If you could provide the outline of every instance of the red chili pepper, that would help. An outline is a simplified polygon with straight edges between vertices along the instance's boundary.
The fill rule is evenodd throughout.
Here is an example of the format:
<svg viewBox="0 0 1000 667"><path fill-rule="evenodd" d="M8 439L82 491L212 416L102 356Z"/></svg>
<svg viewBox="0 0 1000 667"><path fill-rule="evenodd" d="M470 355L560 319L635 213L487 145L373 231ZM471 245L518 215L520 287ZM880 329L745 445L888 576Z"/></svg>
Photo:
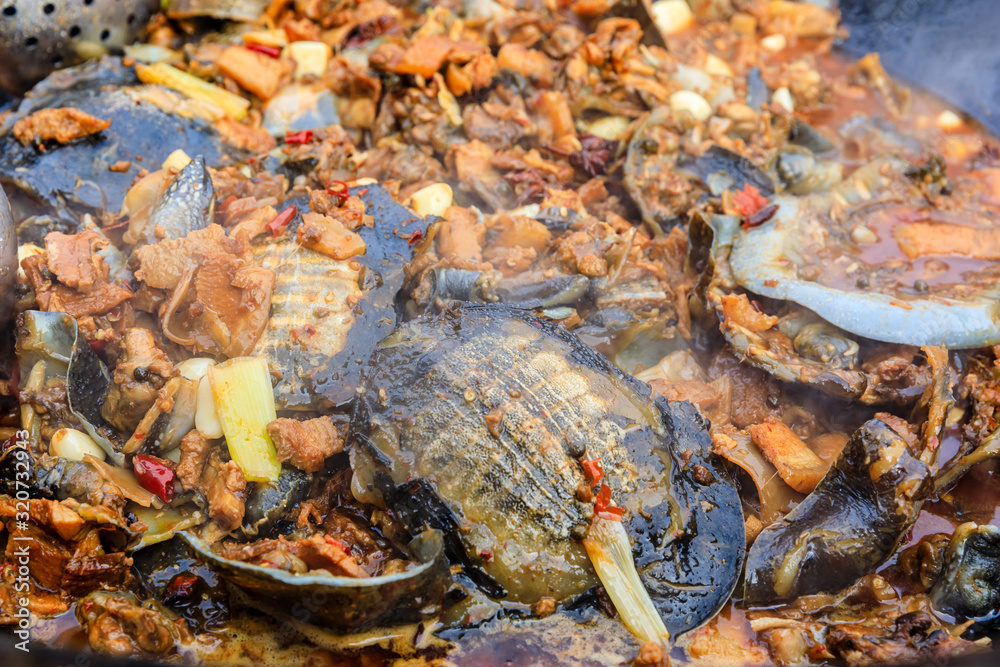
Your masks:
<svg viewBox="0 0 1000 667"><path fill-rule="evenodd" d="M169 584L166 589L162 600L163 604L170 606L179 603L184 602L194 597L199 579L198 577L186 575L177 575Z"/></svg>
<svg viewBox="0 0 1000 667"><path fill-rule="evenodd" d="M328 535L324 535L324 539L327 543L344 552L349 553L348 547L341 541Z"/></svg>
<svg viewBox="0 0 1000 667"><path fill-rule="evenodd" d="M597 516L607 520L620 521L623 514L622 508L611 505L611 489L605 484L601 484L600 490L595 501L594 509Z"/></svg>
<svg viewBox="0 0 1000 667"><path fill-rule="evenodd" d="M409 246L414 246L422 241L423 238L423 234L421 230L415 230L410 236L407 242Z"/></svg>
<svg viewBox="0 0 1000 667"><path fill-rule="evenodd" d="M174 481L175 475L173 470L156 457L142 454L137 454L133 460L133 465L136 476L141 486L155 495L164 502L170 502L174 495Z"/></svg>
<svg viewBox="0 0 1000 667"><path fill-rule="evenodd" d="M741 225L742 229L750 229L759 226L773 217L777 211L779 207L777 204L771 204L758 211L752 215L746 217Z"/></svg>
<svg viewBox="0 0 1000 667"><path fill-rule="evenodd" d="M281 53L281 48L278 47L252 43L244 45L246 49L264 54L272 58L278 58Z"/></svg>
<svg viewBox="0 0 1000 667"><path fill-rule="evenodd" d="M621 521L624 511L621 507L611 506L596 513L602 519L614 521Z"/></svg>
<svg viewBox="0 0 1000 667"><path fill-rule="evenodd" d="M304 144L312 142L314 138L314 132L311 130L305 130L291 134L287 134L285 140L286 144Z"/></svg>
<svg viewBox="0 0 1000 667"><path fill-rule="evenodd" d="M291 205L279 213L266 225L272 236L279 236L288 224L297 213L297 206Z"/></svg>
<svg viewBox="0 0 1000 667"><path fill-rule="evenodd" d="M296 328L291 331L291 334L294 340L298 341L301 338L314 335L316 332L315 326L308 324L300 328Z"/></svg>
<svg viewBox="0 0 1000 667"><path fill-rule="evenodd" d="M736 191L732 199L733 209L739 214L744 217L750 217L768 205L769 202L767 198L761 195L759 189L752 185L746 184L742 190Z"/></svg>
<svg viewBox="0 0 1000 667"><path fill-rule="evenodd" d="M597 484L604 476L603 470L600 464L600 457L598 457L593 460L584 460L581 463L585 477L590 484Z"/></svg>
<svg viewBox="0 0 1000 667"><path fill-rule="evenodd" d="M218 210L225 211L233 202L237 201L237 197L234 195L230 195L219 205Z"/></svg>
<svg viewBox="0 0 1000 667"><path fill-rule="evenodd" d="M338 205L343 205L347 200L349 196L349 187L346 182L339 180L331 180L325 183L326 192L331 195L338 198ZM331 185L336 186L335 189L331 189Z"/></svg>

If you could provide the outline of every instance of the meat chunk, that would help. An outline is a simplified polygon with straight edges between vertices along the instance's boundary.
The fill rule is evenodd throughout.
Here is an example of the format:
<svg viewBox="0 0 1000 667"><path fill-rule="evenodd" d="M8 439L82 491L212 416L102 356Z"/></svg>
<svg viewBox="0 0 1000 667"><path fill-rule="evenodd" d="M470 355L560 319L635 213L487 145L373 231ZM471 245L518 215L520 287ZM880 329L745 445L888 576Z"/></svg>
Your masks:
<svg viewBox="0 0 1000 667"><path fill-rule="evenodd" d="M344 260L365 253L365 243L358 234L346 228L341 221L328 215L324 215L309 211L302 216L302 223L297 230L297 239L301 244L336 260Z"/></svg>
<svg viewBox="0 0 1000 667"><path fill-rule="evenodd" d="M760 332L771 328L777 324L778 317L767 315L756 310L744 294L739 295L727 295L723 297L722 304L725 318L739 325L752 332Z"/></svg>
<svg viewBox="0 0 1000 667"><path fill-rule="evenodd" d="M443 35L427 35L411 42L402 55L398 63L393 67L393 71L399 74L418 74L428 79L441 68L454 47L454 42Z"/></svg>
<svg viewBox="0 0 1000 667"><path fill-rule="evenodd" d="M221 226L213 224L203 229L190 232L187 236L179 239L167 239L137 248L136 253L141 266L136 272L136 277L151 287L159 289L175 289L186 271L193 270L205 255L217 253L243 254L244 246L237 238L229 237Z"/></svg>
<svg viewBox="0 0 1000 667"><path fill-rule="evenodd" d="M175 650L179 641L190 641L192 637L183 620L172 621L158 611L134 603L127 595L99 592L90 595L79 601L76 608L76 616L86 633L92 648L99 653L116 657L124 657L150 655L165 655Z"/></svg>
<svg viewBox="0 0 1000 667"><path fill-rule="evenodd" d="M180 448L180 460L175 470L176 477L186 490L195 490L201 493L208 506L208 514L222 532L227 533L240 527L245 513L246 480L239 466L233 461L223 462L220 452L208 439L197 430L193 430L182 438Z"/></svg>
<svg viewBox="0 0 1000 667"><path fill-rule="evenodd" d="M266 152L274 148L276 144L275 138L262 128L258 128L224 117L215 123L215 127L223 141L236 148L257 154Z"/></svg>
<svg viewBox="0 0 1000 667"><path fill-rule="evenodd" d="M320 470L327 458L343 450L344 443L332 419L327 416L302 421L286 418L277 419L267 426L267 431L275 445L280 461L290 463L303 471L311 473Z"/></svg>
<svg viewBox="0 0 1000 667"><path fill-rule="evenodd" d="M233 461L223 463L217 451L213 451L209 455L207 463L202 473L198 487L205 495L208 505L208 513L222 531L228 532L237 528L242 522L245 511L245 500L246 480L239 466Z"/></svg>
<svg viewBox="0 0 1000 667"><path fill-rule="evenodd" d="M459 268L474 268L482 262L482 247L485 240L485 226L478 218L473 210L452 206L447 209L437 235L438 251L442 259L449 260Z"/></svg>
<svg viewBox="0 0 1000 667"><path fill-rule="evenodd" d="M212 447L210 440L196 430L192 430L182 438L180 446L180 459L175 472L177 478L183 485L185 489L195 489L200 479Z"/></svg>
<svg viewBox="0 0 1000 667"><path fill-rule="evenodd" d="M91 315L105 315L132 297L133 292L122 284L97 281L86 294L56 281L55 276L47 265L47 255L43 253L27 257L21 261L21 266L34 291L40 309L49 312L65 312L76 318L81 318Z"/></svg>
<svg viewBox="0 0 1000 667"><path fill-rule="evenodd" d="M292 75L292 65L285 59L273 58L240 46L232 46L225 49L216 61L216 65L221 72L234 80L242 87L263 100L269 100L275 95L285 81Z"/></svg>
<svg viewBox="0 0 1000 667"><path fill-rule="evenodd" d="M274 272L255 263L245 234L232 238L217 224L204 229L191 232L184 239L166 240L142 248L137 252L141 265L136 275L149 286L172 290L168 301L159 308L164 334L171 341L197 351L234 357L249 354L260 338L267 324L275 278Z"/></svg>
<svg viewBox="0 0 1000 667"><path fill-rule="evenodd" d="M45 236L45 247L50 271L58 278L60 282L83 293L90 293L98 281L107 282L109 270L105 260L95 252L109 244L107 239L95 231L87 230L70 236L59 232L52 232Z"/></svg>
<svg viewBox="0 0 1000 667"><path fill-rule="evenodd" d="M861 624L846 623L835 625L827 635L826 646L833 656L854 667L863 667L890 664L909 664L922 663L945 664L953 657L970 652L976 648L971 642L951 635L938 621L925 612L918 611L901 615L895 619L895 627L891 629L885 621L881 627L873 627L867 623Z"/></svg>
<svg viewBox="0 0 1000 667"><path fill-rule="evenodd" d="M806 494L810 493L827 472L830 462L825 462L816 455L794 431L778 419L769 416L763 423L751 425L747 429L753 441L768 460L774 465L782 479L795 490Z"/></svg>
<svg viewBox="0 0 1000 667"><path fill-rule="evenodd" d="M112 377L105 400L101 407L102 416L110 423L125 433L132 433L143 417L156 401L157 393L173 373L173 366L164 352L157 347L152 331L144 328L131 328L125 332L122 341L122 351Z"/></svg>
<svg viewBox="0 0 1000 667"><path fill-rule="evenodd" d="M315 535L308 539L300 541L298 549L298 555L311 570L326 570L336 576L345 576L357 578L367 578L368 574L355 562L354 558L343 549L342 545L337 544L336 540L328 540L323 536Z"/></svg>
<svg viewBox="0 0 1000 667"><path fill-rule="evenodd" d="M100 539L100 532L96 530L89 530L85 538L76 543L75 551L67 563L61 581L61 588L69 594L78 596L86 594L105 586L110 587L120 586L128 581L133 561L125 552L106 553Z"/></svg>
<svg viewBox="0 0 1000 667"><path fill-rule="evenodd" d="M32 579L42 588L53 591L62 590L78 595L85 594L103 585L119 586L128 582L132 562L124 550L115 551L113 545L127 546L134 534L124 528L124 522L118 512L105 506L82 506L74 500L61 501L34 499L28 501L28 520L24 521L19 514L23 508L18 501L6 496L0 499L0 516L13 538L8 541L6 557L15 563L22 547L27 549L27 566Z"/></svg>
<svg viewBox="0 0 1000 667"><path fill-rule="evenodd" d="M55 141L60 144L65 144L80 138L100 132L110 127L110 122L94 117L74 107L41 109L16 122L13 129L13 134L23 145L42 144L47 141Z"/></svg>
<svg viewBox="0 0 1000 667"><path fill-rule="evenodd" d="M335 576L346 576L366 579L369 575L355 560L344 543L327 535L316 534L311 537L293 541L284 538L259 540L249 544L226 544L219 549L219 555L228 559L252 563L300 574L313 570L324 570Z"/></svg>
<svg viewBox="0 0 1000 667"><path fill-rule="evenodd" d="M714 359L708 370L709 379L714 380L723 377L728 377L731 385L731 405L730 422L741 429L751 424L763 422L768 416L781 417L780 389L775 379L765 372L742 363L728 351L723 350Z"/></svg>
<svg viewBox="0 0 1000 667"><path fill-rule="evenodd" d="M370 72L367 67L356 65L343 58L333 58L321 79L338 98L345 101L338 109L341 119L341 125L346 128L369 128L374 124L378 110L378 104L382 90L381 80Z"/></svg>
<svg viewBox="0 0 1000 667"><path fill-rule="evenodd" d="M460 182L478 195L495 210L501 210L508 208L505 193L509 193L510 187L492 164L495 153L488 145L474 138L468 144L457 144L451 147L448 158L454 161L455 172Z"/></svg>

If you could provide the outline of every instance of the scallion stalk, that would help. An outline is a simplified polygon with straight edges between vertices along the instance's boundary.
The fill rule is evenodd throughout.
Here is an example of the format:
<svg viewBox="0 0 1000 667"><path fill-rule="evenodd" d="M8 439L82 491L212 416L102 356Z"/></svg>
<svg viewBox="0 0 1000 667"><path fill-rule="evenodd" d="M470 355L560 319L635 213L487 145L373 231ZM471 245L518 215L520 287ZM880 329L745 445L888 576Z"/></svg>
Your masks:
<svg viewBox="0 0 1000 667"><path fill-rule="evenodd" d="M266 362L262 357L239 357L209 368L207 374L221 425L232 458L242 470L248 481L275 481L278 477L280 466L274 444L266 431L266 426L277 418L271 382Z"/></svg>
<svg viewBox="0 0 1000 667"><path fill-rule="evenodd" d="M636 570L628 537L622 522L595 517L587 537L583 542L589 557L608 595L616 608L623 623L632 634L644 641L656 641L665 645L671 638Z"/></svg>

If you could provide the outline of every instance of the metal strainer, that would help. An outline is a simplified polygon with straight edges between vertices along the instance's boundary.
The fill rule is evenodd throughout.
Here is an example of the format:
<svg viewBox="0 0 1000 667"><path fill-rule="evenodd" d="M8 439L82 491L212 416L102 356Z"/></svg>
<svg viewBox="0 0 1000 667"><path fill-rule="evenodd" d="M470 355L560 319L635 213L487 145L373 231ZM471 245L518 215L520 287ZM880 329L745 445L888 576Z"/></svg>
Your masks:
<svg viewBox="0 0 1000 667"><path fill-rule="evenodd" d="M117 50L134 41L159 6L159 0L0 0L0 88L13 93L20 93L55 69L68 66Z"/></svg>

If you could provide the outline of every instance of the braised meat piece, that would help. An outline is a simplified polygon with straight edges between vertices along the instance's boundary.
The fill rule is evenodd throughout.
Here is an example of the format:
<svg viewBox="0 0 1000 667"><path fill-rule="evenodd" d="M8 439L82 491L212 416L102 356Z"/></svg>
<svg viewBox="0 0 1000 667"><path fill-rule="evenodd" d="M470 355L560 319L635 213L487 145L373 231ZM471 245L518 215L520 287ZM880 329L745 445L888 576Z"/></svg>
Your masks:
<svg viewBox="0 0 1000 667"><path fill-rule="evenodd" d="M46 236L46 252L32 255L23 259L20 265L33 289L39 308L51 312L65 312L77 318L105 315L131 298L133 294L129 288L116 282L110 282L110 271L105 259L96 253L108 244L107 240L95 232L87 230L74 235L69 235L53 232Z"/></svg>
<svg viewBox="0 0 1000 667"><path fill-rule="evenodd" d="M268 425L267 431L275 445L280 461L287 462L308 473L316 472L323 468L325 460L334 454L343 451L344 443L332 419L327 416L302 421L286 418L278 419Z"/></svg>
<svg viewBox="0 0 1000 667"><path fill-rule="evenodd" d="M194 489L199 482L210 452L212 448L212 442L197 430L192 430L182 438L180 446L180 458L175 471L176 477L183 485L185 489Z"/></svg>
<svg viewBox="0 0 1000 667"><path fill-rule="evenodd" d="M65 144L86 136L101 132L110 127L110 122L97 118L78 109L69 107L42 109L16 122L13 129L14 136L24 145L36 144L40 145L47 141L54 141L60 144Z"/></svg>
<svg viewBox="0 0 1000 667"><path fill-rule="evenodd" d="M299 543L298 552L299 557L313 570L326 570L336 576L347 576L357 578L365 578L369 575L359 566L351 555L345 550L344 545L333 539L318 535L314 536Z"/></svg>
<svg viewBox="0 0 1000 667"><path fill-rule="evenodd" d="M175 652L178 643L191 641L192 637L183 619L171 620L159 611L139 605L129 595L99 592L93 593L79 601L76 608L77 619L86 631L91 647L99 653L116 657L131 657L165 655Z"/></svg>
<svg viewBox="0 0 1000 667"><path fill-rule="evenodd" d="M173 366L163 351L157 347L153 332L144 328L130 328L122 337L121 354L112 375L112 380L101 409L102 416L111 424L126 434L133 432L143 417L156 401L157 393L173 373Z"/></svg>
<svg viewBox="0 0 1000 667"><path fill-rule="evenodd" d="M108 278L108 267L105 260L96 252L109 244L108 239L93 231L88 230L71 235L51 231L45 238L45 247L48 259L48 268L62 283L83 293L90 293L98 281L106 282Z"/></svg>
<svg viewBox="0 0 1000 667"><path fill-rule="evenodd" d="M197 430L193 430L182 438L180 449L180 459L175 472L177 478L187 490L195 490L202 494L208 507L208 513L222 532L229 532L241 526L245 511L246 489L246 480L239 466L233 461L223 462L219 448L215 446Z"/></svg>

